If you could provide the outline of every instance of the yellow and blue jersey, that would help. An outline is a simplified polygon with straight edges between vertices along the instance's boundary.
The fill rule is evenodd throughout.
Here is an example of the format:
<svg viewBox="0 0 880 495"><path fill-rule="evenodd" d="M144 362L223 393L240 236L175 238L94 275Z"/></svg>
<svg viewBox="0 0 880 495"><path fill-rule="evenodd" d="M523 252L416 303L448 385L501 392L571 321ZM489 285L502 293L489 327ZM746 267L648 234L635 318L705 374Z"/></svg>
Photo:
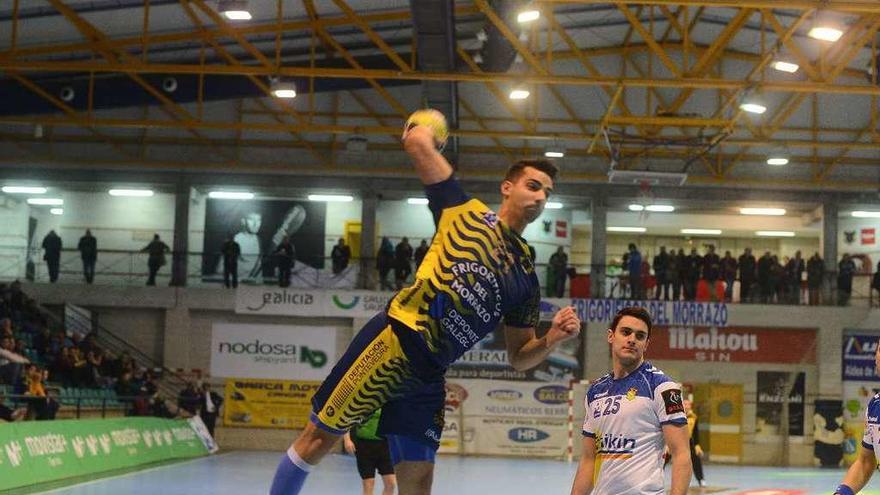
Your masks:
<svg viewBox="0 0 880 495"><path fill-rule="evenodd" d="M414 284L398 293L390 303L387 316L419 334L430 355L434 367L445 368L497 327L502 321L509 326L527 328L538 325L540 296L538 279L535 272L533 251L524 239L500 220L495 212L482 202L467 196L456 179L452 178L425 188L437 229L431 245L416 274Z"/></svg>

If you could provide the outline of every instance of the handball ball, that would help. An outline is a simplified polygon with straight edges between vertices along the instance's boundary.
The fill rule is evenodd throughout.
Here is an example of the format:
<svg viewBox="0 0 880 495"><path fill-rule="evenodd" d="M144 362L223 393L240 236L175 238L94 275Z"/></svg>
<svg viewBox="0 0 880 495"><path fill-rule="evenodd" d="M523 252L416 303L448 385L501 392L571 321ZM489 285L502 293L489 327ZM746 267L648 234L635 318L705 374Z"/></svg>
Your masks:
<svg viewBox="0 0 880 495"><path fill-rule="evenodd" d="M443 114L436 110L431 109L419 110L413 113L408 119L406 125L406 130L415 126L420 125L426 126L432 130L433 135L436 146L441 149L445 146L448 136L447 122Z"/></svg>

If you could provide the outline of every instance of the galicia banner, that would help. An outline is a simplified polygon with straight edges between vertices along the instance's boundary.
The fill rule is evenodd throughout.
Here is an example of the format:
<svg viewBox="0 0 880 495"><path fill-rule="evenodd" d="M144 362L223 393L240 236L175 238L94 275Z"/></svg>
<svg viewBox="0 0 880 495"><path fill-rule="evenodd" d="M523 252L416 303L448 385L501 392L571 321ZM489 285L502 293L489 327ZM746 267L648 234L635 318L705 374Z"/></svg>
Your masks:
<svg viewBox="0 0 880 495"><path fill-rule="evenodd" d="M844 335L843 340L842 363L843 368L842 373L843 380L868 381L880 381L880 377L875 373L875 356L880 339L880 335L856 334Z"/></svg>

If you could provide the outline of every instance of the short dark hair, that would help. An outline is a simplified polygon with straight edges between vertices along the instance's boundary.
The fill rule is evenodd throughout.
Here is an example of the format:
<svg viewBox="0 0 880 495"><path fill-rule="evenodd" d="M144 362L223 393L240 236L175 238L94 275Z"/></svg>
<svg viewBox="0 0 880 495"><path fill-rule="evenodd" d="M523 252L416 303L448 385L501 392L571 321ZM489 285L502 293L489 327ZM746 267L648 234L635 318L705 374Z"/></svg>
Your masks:
<svg viewBox="0 0 880 495"><path fill-rule="evenodd" d="M548 175L554 181L558 172L558 167L552 163L546 160L536 159L532 160L520 160L509 167L505 176L504 180L514 182L522 175L525 168L530 167L534 168Z"/></svg>
<svg viewBox="0 0 880 495"><path fill-rule="evenodd" d="M648 337L649 339L653 325L651 315L645 308L637 306L632 306L630 307L626 307L617 312L609 328L613 333L621 320L624 316L629 316L637 318L646 323L648 330Z"/></svg>

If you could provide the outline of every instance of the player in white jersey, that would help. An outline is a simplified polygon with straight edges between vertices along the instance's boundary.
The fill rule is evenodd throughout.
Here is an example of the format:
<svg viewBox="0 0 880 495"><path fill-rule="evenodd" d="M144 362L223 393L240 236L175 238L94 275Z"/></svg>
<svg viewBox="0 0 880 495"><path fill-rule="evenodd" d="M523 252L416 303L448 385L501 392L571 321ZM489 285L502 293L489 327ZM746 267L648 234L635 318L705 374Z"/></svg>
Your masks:
<svg viewBox="0 0 880 495"><path fill-rule="evenodd" d="M668 445L671 456L672 472L671 495L685 495L690 481L692 468L689 453L687 423L684 411L680 386L643 359L648 345L652 323L650 314L644 308L628 307L618 312L608 330L607 338L611 346L612 372L592 384L585 399L586 415L583 430L583 451L571 491L572 495L664 495L663 457L664 445Z"/></svg>
<svg viewBox="0 0 880 495"><path fill-rule="evenodd" d="M853 495L858 492L867 484L878 465L878 449L880 449L880 394L875 394L869 402L866 412L866 420L861 449L855 461L848 470L842 482L835 491L834 495ZM880 345L875 353L875 374L880 368Z"/></svg>

